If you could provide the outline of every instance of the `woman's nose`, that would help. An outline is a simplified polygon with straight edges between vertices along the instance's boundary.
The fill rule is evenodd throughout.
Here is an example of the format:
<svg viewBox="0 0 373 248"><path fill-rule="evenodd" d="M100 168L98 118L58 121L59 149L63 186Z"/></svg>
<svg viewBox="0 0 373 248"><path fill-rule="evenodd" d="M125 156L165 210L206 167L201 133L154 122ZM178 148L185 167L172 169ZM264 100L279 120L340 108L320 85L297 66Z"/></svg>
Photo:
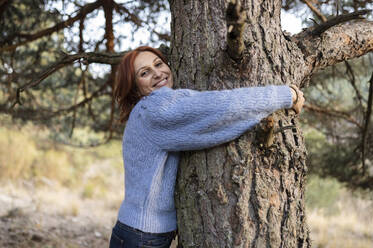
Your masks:
<svg viewBox="0 0 373 248"><path fill-rule="evenodd" d="M154 71L154 77L157 78L161 76L162 72L160 70L156 69Z"/></svg>

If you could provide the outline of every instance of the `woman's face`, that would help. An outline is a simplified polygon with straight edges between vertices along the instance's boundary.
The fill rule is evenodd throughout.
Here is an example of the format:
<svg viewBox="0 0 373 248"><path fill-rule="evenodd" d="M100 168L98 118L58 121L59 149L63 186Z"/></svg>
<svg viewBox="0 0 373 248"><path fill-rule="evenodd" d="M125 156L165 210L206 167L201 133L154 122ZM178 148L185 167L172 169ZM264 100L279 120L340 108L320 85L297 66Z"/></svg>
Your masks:
<svg viewBox="0 0 373 248"><path fill-rule="evenodd" d="M149 51L145 51L138 54L134 62L134 66L135 72L136 83L142 95L148 95L154 90L158 89L165 86L172 88L173 84L173 80L171 71L168 65L163 62L157 55Z"/></svg>

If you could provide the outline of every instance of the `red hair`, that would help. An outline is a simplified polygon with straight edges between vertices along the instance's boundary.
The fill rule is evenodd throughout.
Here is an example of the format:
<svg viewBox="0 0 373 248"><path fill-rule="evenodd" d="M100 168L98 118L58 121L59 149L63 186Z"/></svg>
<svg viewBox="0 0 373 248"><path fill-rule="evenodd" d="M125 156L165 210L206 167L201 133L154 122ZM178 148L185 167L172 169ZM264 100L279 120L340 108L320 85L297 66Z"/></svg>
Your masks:
<svg viewBox="0 0 373 248"><path fill-rule="evenodd" d="M115 82L114 91L114 100L118 103L120 111L120 122L124 122L128 120L129 115L136 103L140 100L142 96L140 93L136 84L135 71L134 66L134 62L139 53L147 51L153 53L159 57L164 63L168 64L167 60L163 54L158 50L154 48L147 46L141 46L129 52L124 55L118 68Z"/></svg>

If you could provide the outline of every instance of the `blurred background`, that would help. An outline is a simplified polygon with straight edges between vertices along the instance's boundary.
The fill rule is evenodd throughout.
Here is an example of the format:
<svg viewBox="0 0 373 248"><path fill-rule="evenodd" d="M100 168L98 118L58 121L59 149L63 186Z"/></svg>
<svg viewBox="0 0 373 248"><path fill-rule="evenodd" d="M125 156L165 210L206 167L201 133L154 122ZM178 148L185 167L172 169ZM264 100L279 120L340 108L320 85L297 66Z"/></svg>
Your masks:
<svg viewBox="0 0 373 248"><path fill-rule="evenodd" d="M124 126L118 122L118 112L111 96L116 65L123 52L143 44L157 47L163 44L170 46L170 25L171 17L168 1L128 0L69 1L59 0L0 0L0 243L1 247L106 247L124 192L123 182L124 174L121 153L121 139ZM354 60L344 62L315 74L308 85L303 89L307 103L300 117L308 151L308 164L309 172L307 180L306 203L313 247L373 247L373 130L371 120L373 77L373 54L371 53ZM298 33L304 28L320 24L338 15L373 8L373 0L322 0L282 1L282 27L285 35L289 36ZM366 18L372 21L372 13Z"/></svg>

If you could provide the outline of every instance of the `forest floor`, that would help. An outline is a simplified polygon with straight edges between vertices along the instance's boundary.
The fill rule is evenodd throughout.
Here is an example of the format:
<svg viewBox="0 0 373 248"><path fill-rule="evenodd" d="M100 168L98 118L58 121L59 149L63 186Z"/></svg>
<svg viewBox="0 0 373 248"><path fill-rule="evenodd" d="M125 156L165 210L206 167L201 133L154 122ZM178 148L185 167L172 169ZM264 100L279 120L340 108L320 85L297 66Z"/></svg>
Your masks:
<svg viewBox="0 0 373 248"><path fill-rule="evenodd" d="M79 195L62 188L38 188L36 192L34 186L27 182L22 189L19 185L8 184L0 186L0 248L31 248L35 247L50 248L69 248L86 247L95 248L108 247L108 245L111 229L115 221L117 206L115 208L107 205L103 201L92 199L79 199Z"/></svg>
<svg viewBox="0 0 373 248"><path fill-rule="evenodd" d="M47 179L32 181L23 180L16 182L8 180L0 180L0 248L76 248L80 247L99 248L108 247L112 228L115 224L118 210L124 194L123 179L123 172L119 173L117 169L113 169L110 159L90 166L91 170L82 177L82 182L88 174L96 176L99 171L105 172L109 182L104 189L97 185L92 188L69 188L61 186L58 182ZM174 243L172 247L177 247Z"/></svg>
<svg viewBox="0 0 373 248"><path fill-rule="evenodd" d="M81 191L75 191L61 186L46 179L42 182L35 182L25 181L16 183L12 182L0 182L0 248L75 248L80 247L99 248L108 247L111 231L116 219L117 212L123 195L123 176L117 173L116 178L117 185L111 185L111 191L100 197L83 197ZM335 204L332 210L308 210L308 222L310 226L313 243L312 247L345 248L351 247L364 248L373 247L373 229L371 229L373 217L373 204L371 200L356 198L344 192L340 201Z"/></svg>

